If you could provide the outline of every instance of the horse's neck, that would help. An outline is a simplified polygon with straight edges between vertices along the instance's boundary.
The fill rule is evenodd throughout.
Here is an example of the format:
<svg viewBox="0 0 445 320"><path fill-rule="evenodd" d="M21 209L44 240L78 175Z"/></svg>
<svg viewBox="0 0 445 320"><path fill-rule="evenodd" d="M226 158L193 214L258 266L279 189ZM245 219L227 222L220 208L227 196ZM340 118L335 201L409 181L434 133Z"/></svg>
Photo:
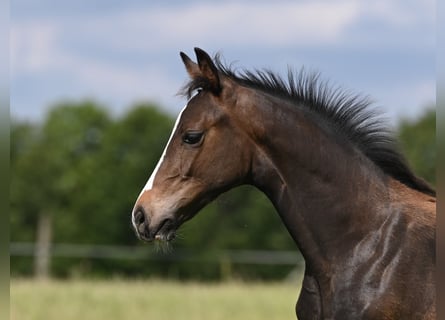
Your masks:
<svg viewBox="0 0 445 320"><path fill-rule="evenodd" d="M249 118L251 125L256 126L258 131L255 137L257 145L256 157L253 163L253 179L255 184L268 195L305 258L307 265L311 265L322 272L328 272L333 259L337 259L346 254L356 243L380 224L385 214L386 198L384 177L375 166L350 144L334 140L325 129L322 129L302 111L292 106L282 108L273 106L273 101L267 101L253 118Z"/></svg>

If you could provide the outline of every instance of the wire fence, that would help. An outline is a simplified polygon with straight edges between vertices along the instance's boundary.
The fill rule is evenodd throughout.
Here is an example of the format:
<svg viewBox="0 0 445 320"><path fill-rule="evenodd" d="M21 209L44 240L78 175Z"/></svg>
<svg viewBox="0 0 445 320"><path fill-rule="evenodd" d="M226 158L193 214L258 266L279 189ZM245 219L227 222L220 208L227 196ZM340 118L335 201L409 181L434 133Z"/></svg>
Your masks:
<svg viewBox="0 0 445 320"><path fill-rule="evenodd" d="M223 258L231 263L236 264L277 265L286 265L301 266L303 263L300 253L293 251L246 250L225 250L208 253L197 252L178 249L162 252L158 249L151 247L129 246L103 245L95 245L73 244L60 243L56 244L52 244L49 251L49 256L54 257L86 258L93 259L112 259L135 260L170 261L199 262L212 262L219 261ZM10 255L30 257L40 255L34 242L14 242L10 244Z"/></svg>
<svg viewBox="0 0 445 320"><path fill-rule="evenodd" d="M126 246L59 243L52 244L45 251L32 242L12 242L10 245L10 257L28 257L34 259L34 275L39 278L46 278L50 277L50 261L57 258L92 259L127 260L138 260L156 263L166 262L208 264L216 265L220 279L228 279L232 278L235 265L246 265L256 268L260 266L283 266L292 267L290 272L285 275L283 280L293 280L298 278L304 268L304 261L298 251L291 251L251 250L227 250L203 252L180 249L163 250L163 248L157 248L153 246ZM38 269L39 261L43 267Z"/></svg>

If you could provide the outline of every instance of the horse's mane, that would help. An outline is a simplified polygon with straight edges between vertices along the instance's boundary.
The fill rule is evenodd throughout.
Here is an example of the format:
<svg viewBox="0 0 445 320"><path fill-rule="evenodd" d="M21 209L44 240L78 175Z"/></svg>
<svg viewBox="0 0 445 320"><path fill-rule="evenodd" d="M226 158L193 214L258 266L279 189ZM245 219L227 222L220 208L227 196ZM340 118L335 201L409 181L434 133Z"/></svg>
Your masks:
<svg viewBox="0 0 445 320"><path fill-rule="evenodd" d="M238 72L222 63L218 54L214 60L217 68L220 73L243 86L262 91L268 94L282 98L306 109L335 129L335 133L345 137L385 173L404 184L423 193L436 196L435 190L423 180L415 175L409 167L405 158L399 150L398 143L385 121L371 107L371 103L368 98L345 91L340 88L331 88L327 82L320 80L319 73L309 73L302 70L298 72L289 69L287 80L269 70L242 71ZM198 78L189 82L184 88L184 92L190 96L191 92L199 88L205 90L208 86L204 78Z"/></svg>

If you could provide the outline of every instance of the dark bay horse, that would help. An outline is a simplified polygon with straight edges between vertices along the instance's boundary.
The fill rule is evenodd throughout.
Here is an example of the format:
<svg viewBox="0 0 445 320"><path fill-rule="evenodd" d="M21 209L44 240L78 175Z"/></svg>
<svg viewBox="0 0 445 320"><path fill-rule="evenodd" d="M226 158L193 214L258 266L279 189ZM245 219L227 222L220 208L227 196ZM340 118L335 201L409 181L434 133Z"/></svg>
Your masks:
<svg viewBox="0 0 445 320"><path fill-rule="evenodd" d="M305 259L305 274L296 309L298 319L434 319L436 315L435 300L435 242L436 206L435 191L421 179L414 175L397 149L395 141L369 107L368 100L331 89L315 75L289 73L287 82L270 71L236 72L222 64L218 58L212 59L203 50L196 48L197 64L182 52L182 60L191 79L184 90L191 98L179 115L168 143L155 169L137 200L132 213L132 223L139 238L148 241L171 241L177 228L220 194L240 184L251 184L265 193L272 202Z"/></svg>

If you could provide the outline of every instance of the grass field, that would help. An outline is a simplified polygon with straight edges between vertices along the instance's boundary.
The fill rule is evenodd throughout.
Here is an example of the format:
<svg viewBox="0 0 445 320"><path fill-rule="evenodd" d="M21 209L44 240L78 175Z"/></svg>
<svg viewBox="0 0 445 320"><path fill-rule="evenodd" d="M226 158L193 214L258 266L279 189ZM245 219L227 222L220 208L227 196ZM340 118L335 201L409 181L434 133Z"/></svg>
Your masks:
<svg viewBox="0 0 445 320"><path fill-rule="evenodd" d="M202 320L217 320L228 319L232 320L295 319L294 307L299 291L299 284L277 283L253 283L231 282L218 284L188 283L157 281L126 281L122 280L96 281L79 280L35 282L37 281L13 279L10 286L10 320L79 320L103 320L134 319L179 320L183 319Z"/></svg>

